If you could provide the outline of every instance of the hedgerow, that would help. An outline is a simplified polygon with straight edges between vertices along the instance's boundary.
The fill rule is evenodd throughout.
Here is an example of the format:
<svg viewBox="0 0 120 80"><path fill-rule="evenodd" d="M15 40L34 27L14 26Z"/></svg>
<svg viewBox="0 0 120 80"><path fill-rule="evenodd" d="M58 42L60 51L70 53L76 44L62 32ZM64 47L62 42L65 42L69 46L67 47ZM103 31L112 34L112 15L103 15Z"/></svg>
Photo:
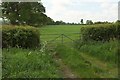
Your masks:
<svg viewBox="0 0 120 80"><path fill-rule="evenodd" d="M23 48L35 48L39 46L40 41L38 29L30 26L14 26L10 25L12 26L2 26L2 48L16 47Z"/></svg>
<svg viewBox="0 0 120 80"><path fill-rule="evenodd" d="M111 39L120 39L120 31L119 33L120 29L120 24L102 24L100 25L95 25L87 27L82 27L81 32L82 40L86 40L84 41L88 40L103 41L109 41Z"/></svg>

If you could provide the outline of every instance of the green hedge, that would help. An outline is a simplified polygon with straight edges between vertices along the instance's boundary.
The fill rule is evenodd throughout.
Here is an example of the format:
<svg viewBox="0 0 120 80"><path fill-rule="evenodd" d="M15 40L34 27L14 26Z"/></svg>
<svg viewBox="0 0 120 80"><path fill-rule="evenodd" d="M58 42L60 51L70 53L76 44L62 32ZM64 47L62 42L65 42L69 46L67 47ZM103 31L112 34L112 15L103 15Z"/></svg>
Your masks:
<svg viewBox="0 0 120 80"><path fill-rule="evenodd" d="M111 39L116 39L114 38L119 39L120 39L120 24L103 24L99 25L94 25L87 27L83 27L81 28L81 32L82 40L88 40L103 41L109 41Z"/></svg>
<svg viewBox="0 0 120 80"><path fill-rule="evenodd" d="M33 27L27 26L2 26L2 48L16 47L23 48L35 48L39 46L40 42L39 33L38 29Z"/></svg>

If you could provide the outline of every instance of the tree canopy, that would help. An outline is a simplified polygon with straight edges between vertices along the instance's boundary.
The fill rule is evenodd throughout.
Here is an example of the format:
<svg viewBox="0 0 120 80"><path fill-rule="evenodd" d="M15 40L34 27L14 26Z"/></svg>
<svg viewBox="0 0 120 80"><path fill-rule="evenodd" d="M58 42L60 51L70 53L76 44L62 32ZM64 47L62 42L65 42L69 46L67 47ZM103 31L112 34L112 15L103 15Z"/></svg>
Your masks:
<svg viewBox="0 0 120 80"><path fill-rule="evenodd" d="M47 15L45 13L45 8L42 4L41 2L3 2L2 5L3 9L2 10L2 15L3 13L2 17L3 19L7 19L11 21L9 22L14 25L23 25L25 24L33 26L40 26L46 24L47 24L48 20L50 22L51 19L47 17Z"/></svg>
<svg viewBox="0 0 120 80"><path fill-rule="evenodd" d="M86 24L89 25L93 24L92 20L88 20L87 19Z"/></svg>

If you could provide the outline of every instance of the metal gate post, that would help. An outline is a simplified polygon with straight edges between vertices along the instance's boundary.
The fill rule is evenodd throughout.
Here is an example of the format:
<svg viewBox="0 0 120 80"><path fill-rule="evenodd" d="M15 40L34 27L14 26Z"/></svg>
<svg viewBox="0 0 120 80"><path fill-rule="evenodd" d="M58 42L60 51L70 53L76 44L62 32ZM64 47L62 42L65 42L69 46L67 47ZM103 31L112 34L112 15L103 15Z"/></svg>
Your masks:
<svg viewBox="0 0 120 80"><path fill-rule="evenodd" d="M63 43L63 34L61 34L62 40L61 38L62 45Z"/></svg>

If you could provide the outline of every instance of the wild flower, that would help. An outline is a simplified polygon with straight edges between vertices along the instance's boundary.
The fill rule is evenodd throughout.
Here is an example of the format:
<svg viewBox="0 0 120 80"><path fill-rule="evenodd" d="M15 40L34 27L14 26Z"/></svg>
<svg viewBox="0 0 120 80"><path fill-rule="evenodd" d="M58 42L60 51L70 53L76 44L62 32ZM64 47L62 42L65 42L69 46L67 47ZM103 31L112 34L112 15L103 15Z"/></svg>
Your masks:
<svg viewBox="0 0 120 80"><path fill-rule="evenodd" d="M27 54L30 55L32 53L30 52Z"/></svg>
<svg viewBox="0 0 120 80"><path fill-rule="evenodd" d="M40 50L40 52L45 52L46 49L47 41L44 41L42 46Z"/></svg>

